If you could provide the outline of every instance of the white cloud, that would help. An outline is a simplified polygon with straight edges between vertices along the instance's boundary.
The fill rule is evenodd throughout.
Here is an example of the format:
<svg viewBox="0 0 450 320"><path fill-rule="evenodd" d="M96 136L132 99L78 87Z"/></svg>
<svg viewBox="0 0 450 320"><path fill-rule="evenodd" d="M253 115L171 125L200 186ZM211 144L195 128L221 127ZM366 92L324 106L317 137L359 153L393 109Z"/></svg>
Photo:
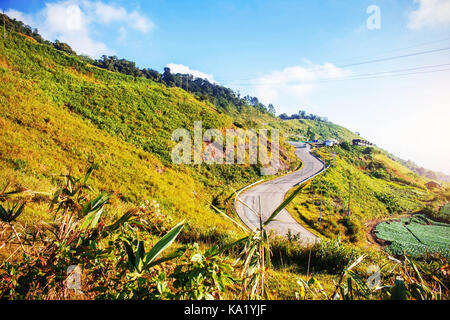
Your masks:
<svg viewBox="0 0 450 320"><path fill-rule="evenodd" d="M146 18L141 15L136 11L134 11L126 18L130 21L129 25L130 27L143 33L145 33L152 29L154 27L153 23Z"/></svg>
<svg viewBox="0 0 450 320"><path fill-rule="evenodd" d="M299 106L307 95L315 90L318 85L318 81L326 79L338 79L350 74L349 71L337 67L330 63L325 63L321 65L316 65L309 63L307 67L299 66L295 66L287 67L281 71L277 70L265 75L256 78L250 81L250 94L257 96L259 100L266 104L271 103L279 107L283 110L294 108ZM239 83L232 86L239 87Z"/></svg>
<svg viewBox="0 0 450 320"><path fill-rule="evenodd" d="M412 29L418 29L424 27L435 27L439 25L450 25L450 0L414 0L415 3L419 3L419 8L409 14L409 22L408 27Z"/></svg>
<svg viewBox="0 0 450 320"><path fill-rule="evenodd" d="M214 79L213 75L204 73L200 71L191 69L190 68L186 66L181 64L169 63L166 67L170 68L172 74L173 73L190 74L198 78L206 79L212 83L217 83Z"/></svg>
<svg viewBox="0 0 450 320"><path fill-rule="evenodd" d="M45 29L41 31L44 32L51 33L51 35L68 34L81 32L86 33L87 31L88 18L81 10L79 6L69 1L66 2L50 4L48 2L43 12L45 19L44 23Z"/></svg>
<svg viewBox="0 0 450 320"><path fill-rule="evenodd" d="M64 0L55 2L46 2L43 10L31 15L27 15L13 9L9 9L6 14L34 27L38 28L43 37L52 41L57 39L70 45L78 54L86 54L94 57L98 57L104 54L114 54L114 51L108 48L103 42L94 40L91 30L95 29L96 25L107 25L113 22L117 24L117 28L118 39L122 41L126 38L127 28L132 28L142 33L146 33L154 27L153 23L148 19L136 11L128 12L125 8L107 4L101 1L75 0Z"/></svg>
<svg viewBox="0 0 450 320"><path fill-rule="evenodd" d="M102 2L91 2L84 0L81 5L89 11L89 15L95 18L96 22L103 23L119 22L126 23L128 27L139 31L143 33L146 33L152 29L153 29L154 25L149 19L142 15L137 11L128 12L125 8L112 5L106 4Z"/></svg>
<svg viewBox="0 0 450 320"><path fill-rule="evenodd" d="M99 22L105 23L109 23L113 21L119 21L123 20L127 18L127 12L124 8L120 7L116 7L102 3L103 2L97 2L93 4L94 13L96 17L97 17ZM85 6L88 7L92 7L92 4L88 2L85 2Z"/></svg>

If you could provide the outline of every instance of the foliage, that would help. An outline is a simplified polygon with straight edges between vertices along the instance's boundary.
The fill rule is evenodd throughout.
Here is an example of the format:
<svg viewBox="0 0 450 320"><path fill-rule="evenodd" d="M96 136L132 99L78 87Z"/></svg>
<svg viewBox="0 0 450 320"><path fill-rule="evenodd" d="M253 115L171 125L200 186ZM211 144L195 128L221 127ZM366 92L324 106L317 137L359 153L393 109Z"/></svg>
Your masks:
<svg viewBox="0 0 450 320"><path fill-rule="evenodd" d="M280 119L282 120L286 120L305 119L317 121L327 121L327 119L316 115L310 114L311 115L306 115L306 112L302 110L301 110L297 113L299 114L293 114L290 116L284 113L279 116Z"/></svg>
<svg viewBox="0 0 450 320"><path fill-rule="evenodd" d="M289 242L277 239L272 242L271 248L272 254L272 261L274 266L280 268L286 266L295 266L297 270L306 273L309 271L313 273L324 272L331 274L335 274L341 270L343 265L357 256L360 250L342 242L338 239L334 240L323 240L311 246L302 246L299 242L294 239Z"/></svg>
<svg viewBox="0 0 450 320"><path fill-rule="evenodd" d="M302 140L303 136L351 141L357 135L335 124L301 114L302 119L282 121L274 117L274 106L264 106L256 97L241 97L230 89L188 75L171 74L169 69L162 75L151 69L139 69L132 61L106 56L99 60L76 55L67 43L44 41L38 32L18 21L7 19L7 37L0 45L0 183L11 181L11 191L0 193L0 253L3 263L0 268L0 298L19 299L171 299L268 298L272 270L289 263L297 272L324 271L330 279L361 252L339 241L323 241L309 249L298 245L294 235L287 241L272 240L265 231L266 221L254 232L243 231L229 220L213 214L209 203L229 210L232 190L257 180L259 166L173 165L170 160L171 132L178 128L191 128L194 121L202 120L204 128L277 128L289 138ZM363 218L379 216L420 208L418 199L423 196L418 179L374 148L369 150L348 145L346 149L334 147L337 157L335 170L329 170L320 184L317 180L282 203L283 209L291 200L300 221L330 238L337 234L349 239L361 239ZM66 289L67 268L74 265L82 268L83 290L73 291ZM325 187L329 192L323 200L326 210L321 224L317 223L319 203L316 192ZM348 177L358 192L352 194L350 218L344 217ZM324 297L318 277L301 282L303 286ZM292 167L293 150L282 141L281 149L284 165ZM92 167L85 176L80 174L87 165L99 162L100 168ZM240 252L234 268L228 263L236 250ZM446 198L444 194L432 204L437 207ZM53 174L67 169L69 173L59 176ZM96 178L91 185L86 184L91 175ZM175 226L172 221L187 221ZM154 202L144 202L148 197L154 198ZM332 158L325 152L329 165ZM56 183L61 186L53 193Z"/></svg>
<svg viewBox="0 0 450 320"><path fill-rule="evenodd" d="M450 203L446 203L439 211L439 216L444 217L447 219L450 219Z"/></svg>
<svg viewBox="0 0 450 320"><path fill-rule="evenodd" d="M174 294L169 294L167 298L187 300L218 299L225 293L227 288L236 286L233 284L237 281L232 278L233 268L220 253L219 246L213 246L204 252L200 250L198 244L194 243L193 245L189 245L184 249L184 253L178 261L173 273L169 276L173 281Z"/></svg>
<svg viewBox="0 0 450 320"><path fill-rule="evenodd" d="M182 165L174 166L171 161L170 150L176 144L171 138L172 131L178 128L193 128L193 121L202 121L204 130L211 128L230 128L238 117L244 127L256 119L261 122L270 115L263 115L251 106L242 106L242 113L223 114L209 101L200 101L185 91L142 78L137 79L115 72L109 72L94 66L75 56L65 54L49 45L34 42L16 32L9 32L7 39L0 44L0 76L1 80L0 113L0 160L1 184L12 179L16 186L48 191L52 189L56 179L53 173L69 168L75 173L92 161L102 164L100 171L102 178L94 182L95 186L110 193L118 192L122 202L139 202L149 196L158 199L170 214L179 219L189 218L184 238L190 236L192 240L236 238L236 229L212 213L208 204L214 198L220 198L221 206L233 188L240 188L259 177L259 167L240 165L226 166L214 165L188 166ZM48 213L42 208L38 208L43 217ZM35 210L38 205L32 202L29 206ZM284 158L294 157L292 152Z"/></svg>
<svg viewBox="0 0 450 320"><path fill-rule="evenodd" d="M298 141L304 141L304 139L313 137L323 140L332 138L341 141L350 141L359 137L358 135L343 127L328 121L305 119L288 120L282 121L281 120L269 122L269 126L281 129L288 137L288 139Z"/></svg>
<svg viewBox="0 0 450 320"><path fill-rule="evenodd" d="M382 265L371 270L368 278L357 268L366 257L362 255L355 260L351 260L343 269L335 286L333 293L327 292L323 289L322 284L314 276L306 281L299 279L298 281L299 289L296 293L296 298L303 300L309 299L358 300L374 299L395 300L439 300L448 299L449 292L448 287L449 280L448 273L448 265L446 260L441 260L436 263L430 264L416 261L405 255L402 262L389 256L390 261Z"/></svg>
<svg viewBox="0 0 450 320"><path fill-rule="evenodd" d="M36 226L31 232L41 236L24 239L22 259L14 263L4 261L0 267L0 298L13 299L64 299L77 297L103 299L107 298L124 299L159 299L163 298L184 299L220 298L220 292L224 292L233 282L229 273L233 269L220 255L221 251L215 246L203 253L199 250L198 245L188 245L163 256L163 251L168 251L183 228L184 222L179 223L158 240L149 251L145 251L146 236L151 227L140 215L143 207L137 207L127 211L118 218L112 221L106 217L103 210L110 199L102 194L95 196L82 190L92 190L86 183L93 170L92 166L83 178L75 178L70 175L64 176L66 183L53 195L50 208L56 215L55 223L47 226ZM70 278L67 272L68 266L79 266L83 276L83 287L71 289L65 285ZM175 268L169 263L178 257L182 257ZM10 238L1 247L15 246ZM166 282L166 273L172 281Z"/></svg>

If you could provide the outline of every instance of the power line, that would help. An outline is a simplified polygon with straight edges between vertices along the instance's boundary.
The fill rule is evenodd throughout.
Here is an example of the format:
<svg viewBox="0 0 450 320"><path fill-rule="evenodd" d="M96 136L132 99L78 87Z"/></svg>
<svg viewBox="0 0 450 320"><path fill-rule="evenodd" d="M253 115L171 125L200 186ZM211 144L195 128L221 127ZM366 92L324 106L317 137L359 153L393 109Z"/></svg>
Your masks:
<svg viewBox="0 0 450 320"><path fill-rule="evenodd" d="M249 83L235 83L235 85L239 85L244 86L248 85L255 86L275 85L280 84L304 84L320 82L330 82L352 80L358 80L389 77L408 75L439 72L449 70L448 68L436 70L431 70L420 72L401 73L401 72L418 70L425 69L436 68L446 66L450 66L450 62L445 64L441 64L400 69L379 72L371 73L350 75L346 77L340 78L323 78L315 80L303 81L299 80L299 81L280 82L264 83ZM396 72L398 74L392 74Z"/></svg>
<svg viewBox="0 0 450 320"><path fill-rule="evenodd" d="M442 42L450 40L450 37L449 37L438 40L431 41L418 44L399 48L385 51L381 51L375 54L369 55L365 55L356 57L341 59L337 61L347 61L357 59L367 58L372 57L376 57L381 55L384 54L401 51L408 49L420 47L428 45Z"/></svg>
<svg viewBox="0 0 450 320"><path fill-rule="evenodd" d="M407 54L376 59L366 61L358 62L344 65L336 66L339 68L347 68L347 67L363 65L367 64L371 64L379 62L396 60L404 58L422 55L439 52L446 51L450 50L450 47L446 47L442 48L423 51ZM241 80L252 80L252 78L247 78L245 79L238 79ZM225 79L220 79L220 78L217 80L222 81L227 80ZM231 81L236 80L235 78Z"/></svg>
<svg viewBox="0 0 450 320"><path fill-rule="evenodd" d="M445 66L450 66L450 63L444 63L446 64L431 65L427 66L415 67L411 68L401 69L386 71L379 72L373 73L361 74L351 75L347 77L349 78L364 76L370 76L384 74L394 73L401 72L418 70L422 69L435 68ZM323 79L319 79L322 80L331 80L334 78L325 78Z"/></svg>
<svg viewBox="0 0 450 320"><path fill-rule="evenodd" d="M437 52L443 51L450 50L450 47L445 47L447 48L443 48L425 51L408 54L390 57L372 60L361 62L338 66L340 68L344 68L352 66L375 63L379 62L386 61L394 60L403 58L415 56L427 54Z"/></svg>
<svg viewBox="0 0 450 320"><path fill-rule="evenodd" d="M426 74L439 72L448 71L450 70L450 68L444 68L446 69L434 70L418 72L415 72L399 74L389 75L382 76L366 77L357 78L341 79L337 79L334 81L339 81L358 80L364 80L371 79L386 78L391 77L404 76L422 74Z"/></svg>

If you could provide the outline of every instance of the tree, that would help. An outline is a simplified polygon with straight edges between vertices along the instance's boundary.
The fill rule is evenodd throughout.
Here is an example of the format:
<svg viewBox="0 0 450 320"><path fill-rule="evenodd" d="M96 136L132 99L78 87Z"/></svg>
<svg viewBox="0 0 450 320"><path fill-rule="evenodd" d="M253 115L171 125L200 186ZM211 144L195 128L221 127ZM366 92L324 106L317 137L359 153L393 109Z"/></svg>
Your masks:
<svg viewBox="0 0 450 320"><path fill-rule="evenodd" d="M343 142L338 145L343 149L349 151L350 151L351 147L350 143L346 141Z"/></svg>
<svg viewBox="0 0 450 320"><path fill-rule="evenodd" d="M71 55L76 55L76 52L72 50L72 48L66 43L58 41L60 40L55 40L55 42L53 44L54 48L55 48L59 50L63 51Z"/></svg>
<svg viewBox="0 0 450 320"><path fill-rule="evenodd" d="M273 115L275 115L276 111L274 106L271 104L269 104L268 107L268 112Z"/></svg>
<svg viewBox="0 0 450 320"><path fill-rule="evenodd" d="M174 77L171 73L171 72L170 68L166 67L164 68L164 72L162 76L161 80L166 83L166 85L170 86L174 86L175 85L175 81Z"/></svg>
<svg viewBox="0 0 450 320"><path fill-rule="evenodd" d="M308 127L307 134L306 134L309 140L311 141L315 140L316 136L315 132L310 128L312 127Z"/></svg>
<svg viewBox="0 0 450 320"><path fill-rule="evenodd" d="M298 114L300 117L300 119L305 119L306 117L306 112L302 110L301 109L298 113Z"/></svg>
<svg viewBox="0 0 450 320"><path fill-rule="evenodd" d="M161 74L157 71L152 69L146 68L142 70L143 73L146 78L151 79L155 81L159 81L161 78Z"/></svg>

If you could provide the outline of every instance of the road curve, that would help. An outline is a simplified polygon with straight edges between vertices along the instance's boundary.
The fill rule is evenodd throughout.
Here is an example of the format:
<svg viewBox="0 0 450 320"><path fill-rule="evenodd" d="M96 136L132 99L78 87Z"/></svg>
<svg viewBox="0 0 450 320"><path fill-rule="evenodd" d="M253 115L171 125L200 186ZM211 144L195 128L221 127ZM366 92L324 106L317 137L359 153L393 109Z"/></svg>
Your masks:
<svg viewBox="0 0 450 320"><path fill-rule="evenodd" d="M310 153L310 145L296 142L290 142L296 149L295 153L301 160L303 164L300 170L294 172L273 180L259 184L245 191L238 197L258 213L259 209L259 198L261 199L262 215L263 221L267 219L270 215L284 200L286 193L291 189L300 183L305 181L325 169L324 163ZM309 244L321 240L295 221L285 208L277 215L276 220L269 223L267 229L279 235L287 235L289 231L294 235L299 234L300 241L304 244ZM236 201L236 210L239 216L246 226L253 230L259 227L259 217L251 210L240 202Z"/></svg>

